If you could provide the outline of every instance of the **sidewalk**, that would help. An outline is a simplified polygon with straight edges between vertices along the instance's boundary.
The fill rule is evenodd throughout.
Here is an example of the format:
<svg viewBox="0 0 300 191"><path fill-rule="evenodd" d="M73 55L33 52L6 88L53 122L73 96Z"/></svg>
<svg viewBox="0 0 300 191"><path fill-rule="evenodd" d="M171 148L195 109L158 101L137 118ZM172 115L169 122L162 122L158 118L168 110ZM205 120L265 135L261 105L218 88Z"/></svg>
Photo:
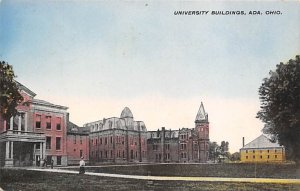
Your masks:
<svg viewBox="0 0 300 191"><path fill-rule="evenodd" d="M114 174L104 173L99 173L87 172L84 174L89 175L95 176L112 177L118 178L137 179L141 180L172 181L190 181L211 182L241 182L256 183L260 183L291 184L299 184L300 186L300 179L284 179L262 178L236 178L214 177L179 177L173 176L175 177L159 176L152 176L130 175ZM55 172L59 173L63 173L78 174L78 171L74 171L61 169L29 169L27 170L40 171Z"/></svg>

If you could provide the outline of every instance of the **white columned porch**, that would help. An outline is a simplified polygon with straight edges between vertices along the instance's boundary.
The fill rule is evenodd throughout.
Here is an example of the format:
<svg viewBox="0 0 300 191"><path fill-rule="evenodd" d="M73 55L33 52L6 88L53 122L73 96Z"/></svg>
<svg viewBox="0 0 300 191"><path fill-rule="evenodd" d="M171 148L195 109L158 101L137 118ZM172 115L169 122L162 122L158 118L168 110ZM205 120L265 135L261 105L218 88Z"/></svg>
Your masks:
<svg viewBox="0 0 300 191"><path fill-rule="evenodd" d="M45 160L46 154L46 143L43 143L43 157Z"/></svg>

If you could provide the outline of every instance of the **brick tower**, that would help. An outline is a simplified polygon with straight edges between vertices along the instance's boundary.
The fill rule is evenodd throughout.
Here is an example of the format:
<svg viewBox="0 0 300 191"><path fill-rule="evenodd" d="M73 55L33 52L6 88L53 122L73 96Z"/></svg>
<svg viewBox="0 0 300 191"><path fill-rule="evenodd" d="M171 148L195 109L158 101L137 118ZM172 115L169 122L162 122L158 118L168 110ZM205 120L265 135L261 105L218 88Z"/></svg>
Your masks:
<svg viewBox="0 0 300 191"><path fill-rule="evenodd" d="M207 162L208 158L209 136L209 126L208 115L205 111L202 101L196 117L195 122L195 130L197 133L198 140L199 146L199 162Z"/></svg>

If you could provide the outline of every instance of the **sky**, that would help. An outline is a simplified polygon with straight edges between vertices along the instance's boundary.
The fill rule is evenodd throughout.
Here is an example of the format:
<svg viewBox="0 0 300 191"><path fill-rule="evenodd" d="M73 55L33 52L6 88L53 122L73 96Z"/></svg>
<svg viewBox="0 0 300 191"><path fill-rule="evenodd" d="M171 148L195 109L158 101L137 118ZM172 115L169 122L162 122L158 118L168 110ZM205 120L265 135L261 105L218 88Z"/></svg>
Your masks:
<svg viewBox="0 0 300 191"><path fill-rule="evenodd" d="M264 124L255 117L260 108L258 89L270 70L274 70L277 64L293 59L300 51L300 1L250 1L246 2L232 1L65 1L44 1L38 2L31 1L1 0L0 5L0 59L12 65L19 81L37 94L36 98L46 100L52 103L69 107L70 120L78 125L110 117L118 117L126 106L130 108L135 120L144 121L148 130L156 130L162 128L177 130L182 127L193 128L196 115L202 101L209 117L210 127L210 141L229 141L230 152L237 152L242 146L242 136L247 143L260 135ZM247 15L211 15L212 11L244 11ZM174 11L208 11L208 15L175 15ZM248 11L261 11L260 15L250 15ZM280 14L266 14L266 11L272 11Z"/></svg>

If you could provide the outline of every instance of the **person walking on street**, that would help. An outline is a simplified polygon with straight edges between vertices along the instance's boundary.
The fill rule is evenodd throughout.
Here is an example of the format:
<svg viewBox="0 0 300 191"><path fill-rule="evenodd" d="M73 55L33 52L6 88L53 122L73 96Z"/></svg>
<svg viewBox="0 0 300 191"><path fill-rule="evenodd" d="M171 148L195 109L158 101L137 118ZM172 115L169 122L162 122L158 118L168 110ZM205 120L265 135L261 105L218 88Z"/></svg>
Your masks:
<svg viewBox="0 0 300 191"><path fill-rule="evenodd" d="M79 164L80 166L79 170L79 174L84 174L85 172L85 163L83 159L83 158L82 156Z"/></svg>

